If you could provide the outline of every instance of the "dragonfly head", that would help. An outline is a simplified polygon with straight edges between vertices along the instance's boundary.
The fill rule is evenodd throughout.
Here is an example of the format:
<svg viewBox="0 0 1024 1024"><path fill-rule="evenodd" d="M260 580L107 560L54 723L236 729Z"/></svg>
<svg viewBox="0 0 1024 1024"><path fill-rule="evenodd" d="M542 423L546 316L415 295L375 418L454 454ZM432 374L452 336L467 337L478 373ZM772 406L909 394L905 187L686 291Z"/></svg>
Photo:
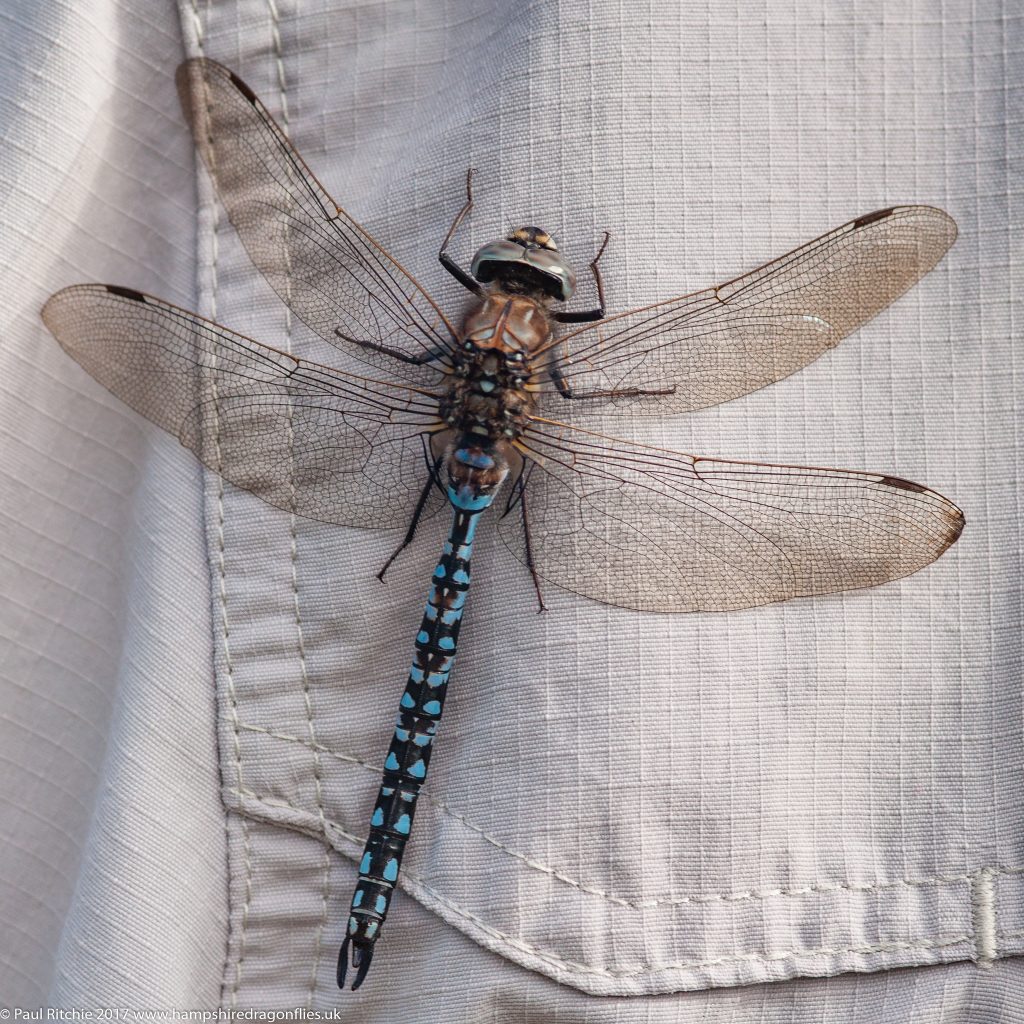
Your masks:
<svg viewBox="0 0 1024 1024"><path fill-rule="evenodd" d="M549 233L535 226L524 226L515 229L507 238L487 244L475 254L471 267L472 275L482 283L496 282L506 290L527 293L540 293L544 296L559 301L567 301L574 293L576 281L574 274L559 252L556 243Z"/></svg>

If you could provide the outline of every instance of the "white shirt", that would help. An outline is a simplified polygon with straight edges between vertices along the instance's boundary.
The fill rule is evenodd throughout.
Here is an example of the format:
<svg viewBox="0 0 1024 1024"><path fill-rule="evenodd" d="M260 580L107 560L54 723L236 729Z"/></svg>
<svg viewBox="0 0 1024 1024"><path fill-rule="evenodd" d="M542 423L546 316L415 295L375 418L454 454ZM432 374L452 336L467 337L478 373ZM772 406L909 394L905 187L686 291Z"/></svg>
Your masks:
<svg viewBox="0 0 1024 1024"><path fill-rule="evenodd" d="M762 8L607 4L223 4L178 10L127 0L119 4L21 5L8 19L0 85L4 106L2 387L5 633L3 934L0 990L10 1006L338 1008L350 1020L938 1020L944 1012L1002 1021L1021 1005L1022 886L1020 662L1020 403L1013 341L1019 292L1020 146L1011 97L1020 76L1021 20L994 3L967 14L928 0L909 12L832 4ZM548 228L584 275L604 228L613 235L602 265L612 312L725 281L857 215L902 201L936 204L957 218L961 237L941 265L889 311L795 376L738 401L673 420L635 419L627 436L704 455L875 470L928 483L966 510L963 539L929 570L877 589L726 614L650 615L599 605L550 588L539 617L529 576L483 523L474 556L475 581L447 709L396 897L366 984L356 995L334 987L335 956L439 538L430 525L379 585L373 576L400 536L293 519L204 472L184 449L112 398L64 355L37 318L47 294L75 281L108 281L152 292L295 354L330 359L256 274L196 162L172 83L183 50L229 64L274 111L325 188L456 315L466 297L436 264L436 249L461 201L466 167L478 168L476 208L454 247L461 261L518 222Z"/></svg>

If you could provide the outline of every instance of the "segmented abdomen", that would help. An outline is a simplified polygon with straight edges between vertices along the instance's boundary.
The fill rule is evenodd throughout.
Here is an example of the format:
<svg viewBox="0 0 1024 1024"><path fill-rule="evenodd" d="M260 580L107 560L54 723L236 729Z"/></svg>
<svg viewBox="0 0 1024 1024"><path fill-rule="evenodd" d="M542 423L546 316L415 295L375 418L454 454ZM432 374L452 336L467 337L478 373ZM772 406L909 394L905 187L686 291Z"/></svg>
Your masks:
<svg viewBox="0 0 1024 1024"><path fill-rule="evenodd" d="M359 880L353 897L346 937L357 946L370 946L376 939L389 908L414 815L416 801L429 767L432 743L441 714L449 675L455 656L458 636L470 582L470 555L480 507L477 511L457 510L437 568L415 644L415 653L385 765L368 838L359 867Z"/></svg>

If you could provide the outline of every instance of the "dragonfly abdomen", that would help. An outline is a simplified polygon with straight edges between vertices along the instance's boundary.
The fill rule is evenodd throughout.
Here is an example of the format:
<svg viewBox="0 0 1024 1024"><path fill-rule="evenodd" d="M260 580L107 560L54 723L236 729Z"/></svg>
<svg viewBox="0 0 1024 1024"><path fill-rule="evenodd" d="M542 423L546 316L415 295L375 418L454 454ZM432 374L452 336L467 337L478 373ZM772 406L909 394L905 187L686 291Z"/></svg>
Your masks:
<svg viewBox="0 0 1024 1024"><path fill-rule="evenodd" d="M504 461L479 448L457 447L450 456L447 496L454 509L453 522L434 576L415 643L415 653L393 733L363 855L338 964L338 986L344 986L349 944L353 946L352 965L357 971L352 988L359 987L369 968L374 945L388 912L414 816L416 802L428 770L434 736L441 716L470 584L470 557L479 516L490 504L507 471Z"/></svg>

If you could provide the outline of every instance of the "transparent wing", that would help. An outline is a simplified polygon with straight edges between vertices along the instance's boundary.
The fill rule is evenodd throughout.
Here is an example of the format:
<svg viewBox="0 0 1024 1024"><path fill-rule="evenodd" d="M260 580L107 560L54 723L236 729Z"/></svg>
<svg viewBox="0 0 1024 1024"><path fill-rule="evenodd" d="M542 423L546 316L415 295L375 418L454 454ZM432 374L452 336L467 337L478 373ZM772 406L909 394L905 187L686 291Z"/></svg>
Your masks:
<svg viewBox="0 0 1024 1024"><path fill-rule="evenodd" d="M211 469L270 504L310 519L370 528L404 525L428 477L425 442L438 427L437 397L426 391L362 377L301 361L153 297L115 286L82 285L66 288L47 300L42 318L65 350L105 387L144 416L175 435Z"/></svg>
<svg viewBox="0 0 1024 1024"><path fill-rule="evenodd" d="M436 353L439 364L446 364L454 335L451 325L418 283L327 194L253 91L224 66L201 57L182 63L177 72L178 92L197 145L229 217L254 264L296 316L321 337L359 359L415 382L433 383L438 373L434 367L409 365L342 341L336 333L400 350L409 356L424 358Z"/></svg>
<svg viewBox="0 0 1024 1024"><path fill-rule="evenodd" d="M670 390L668 395L638 399L664 413L689 411L721 403L780 380L817 358L898 298L939 262L956 238L956 224L946 213L928 206L904 206L882 210L860 217L753 271L717 287L622 314L571 333L555 343L550 355L575 393L621 389ZM566 407L557 394L548 394L544 408L563 419ZM572 409L581 413L602 399L591 399ZM545 391L555 391L548 381Z"/></svg>
<svg viewBox="0 0 1024 1024"><path fill-rule="evenodd" d="M792 598L873 586L911 574L935 560L958 538L964 523L960 510L942 496L918 484L888 476L842 470L747 463L702 458L644 446L546 421L534 421L519 442L528 467L524 476L532 556L539 576L559 587L611 605L650 611L718 611L756 606ZM500 521L500 536L521 561L528 562L522 516L511 514Z"/></svg>

